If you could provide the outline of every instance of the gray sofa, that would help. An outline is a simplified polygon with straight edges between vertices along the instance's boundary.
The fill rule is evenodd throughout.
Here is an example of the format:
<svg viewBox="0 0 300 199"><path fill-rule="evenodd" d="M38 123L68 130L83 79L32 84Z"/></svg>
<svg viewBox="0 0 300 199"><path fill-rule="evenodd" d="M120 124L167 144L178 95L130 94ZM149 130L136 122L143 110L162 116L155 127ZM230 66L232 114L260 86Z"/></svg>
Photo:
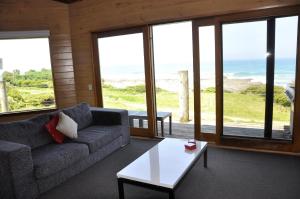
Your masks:
<svg viewBox="0 0 300 199"><path fill-rule="evenodd" d="M0 124L0 199L13 198L36 198L42 193L60 184L72 176L77 174L122 146L128 144L130 140L128 121L128 112L125 110L94 108L90 108L88 104L83 103L76 106L61 110L75 120L78 124L78 138L73 140L68 139L62 144L55 144L47 132L44 126L50 119L53 114L57 114L57 112L41 115L31 119L20 121Z"/></svg>

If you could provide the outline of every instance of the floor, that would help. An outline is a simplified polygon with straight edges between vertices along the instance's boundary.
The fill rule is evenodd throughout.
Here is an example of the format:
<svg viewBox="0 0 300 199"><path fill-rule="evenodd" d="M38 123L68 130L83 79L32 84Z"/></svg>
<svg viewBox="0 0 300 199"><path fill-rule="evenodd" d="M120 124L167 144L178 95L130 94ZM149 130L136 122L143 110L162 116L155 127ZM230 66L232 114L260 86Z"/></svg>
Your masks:
<svg viewBox="0 0 300 199"><path fill-rule="evenodd" d="M203 159L201 158L191 170L186 177L175 193L177 199L197 198L206 199L292 199L299 199L300 195L300 158L296 157L253 152L249 152L208 147L208 169L203 168ZM136 139L132 139L131 144L118 150L103 160L94 165L78 175L71 178L66 182L44 194L39 198L44 199L113 199L118 199L116 173L158 142L157 140ZM134 186L125 185L125 197L128 199L168 199L167 194L146 189Z"/></svg>

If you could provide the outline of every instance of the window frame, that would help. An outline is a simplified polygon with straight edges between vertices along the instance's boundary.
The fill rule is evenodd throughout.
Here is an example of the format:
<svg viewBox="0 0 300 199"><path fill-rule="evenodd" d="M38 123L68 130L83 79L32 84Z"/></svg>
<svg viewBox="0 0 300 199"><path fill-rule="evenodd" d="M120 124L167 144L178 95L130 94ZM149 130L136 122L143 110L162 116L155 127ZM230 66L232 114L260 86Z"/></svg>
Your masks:
<svg viewBox="0 0 300 199"><path fill-rule="evenodd" d="M23 110L18 111L0 112L0 118L3 117L15 117L22 116L30 114L37 114L54 111L57 110L57 97L55 85L55 81L52 61L53 63L53 58L52 54L50 38L51 37L50 32L49 30L31 30L27 31L0 31L0 41L3 40L8 40L29 39L36 39L43 38L48 40L49 53L50 63L51 72L53 85L54 105L54 107L48 108L42 108Z"/></svg>

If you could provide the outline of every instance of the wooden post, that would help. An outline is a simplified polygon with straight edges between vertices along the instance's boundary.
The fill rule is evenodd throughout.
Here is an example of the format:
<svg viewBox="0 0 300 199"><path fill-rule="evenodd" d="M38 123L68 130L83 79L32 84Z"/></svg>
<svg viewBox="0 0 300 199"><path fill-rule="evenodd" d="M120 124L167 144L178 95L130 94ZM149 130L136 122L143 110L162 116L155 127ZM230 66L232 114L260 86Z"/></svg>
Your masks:
<svg viewBox="0 0 300 199"><path fill-rule="evenodd" d="M178 71L179 77L179 121L182 122L188 122L189 120L189 88L188 75L188 71L186 70L182 71Z"/></svg>
<svg viewBox="0 0 300 199"><path fill-rule="evenodd" d="M8 112L8 108L7 97L5 83L4 81L0 81L0 100L1 108L1 112Z"/></svg>
<svg viewBox="0 0 300 199"><path fill-rule="evenodd" d="M0 57L0 100L1 108L1 112L8 112L7 94L6 91L5 82L3 80L2 74L1 72L3 68L2 60Z"/></svg>

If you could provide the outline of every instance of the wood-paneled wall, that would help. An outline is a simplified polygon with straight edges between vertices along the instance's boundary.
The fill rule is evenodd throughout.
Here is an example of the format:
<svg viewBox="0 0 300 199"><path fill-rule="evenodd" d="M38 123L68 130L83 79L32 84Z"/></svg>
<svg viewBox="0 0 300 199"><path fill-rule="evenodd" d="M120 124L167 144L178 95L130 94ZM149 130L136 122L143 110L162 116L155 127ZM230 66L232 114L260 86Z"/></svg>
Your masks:
<svg viewBox="0 0 300 199"><path fill-rule="evenodd" d="M70 15L72 40L75 77L77 89L77 97L78 101L85 101L96 105L95 92L88 91L88 84L92 84L95 82L93 78L94 71L93 70L91 32L107 30L155 23L199 17L211 16L230 13L261 9L294 5L300 4L299 0L287 0L283 1L277 0L222 0L218 1L212 0L138 0L112 0L108 1L100 0L84 0L70 5Z"/></svg>
<svg viewBox="0 0 300 199"><path fill-rule="evenodd" d="M69 16L69 9L68 5L61 3L49 0L0 0L0 31L10 31L45 30L50 30L50 43L51 59L56 99L57 108L67 107L76 104L76 95L73 65L70 29ZM12 120L22 119L33 115L32 114L19 114L0 116L0 122Z"/></svg>

